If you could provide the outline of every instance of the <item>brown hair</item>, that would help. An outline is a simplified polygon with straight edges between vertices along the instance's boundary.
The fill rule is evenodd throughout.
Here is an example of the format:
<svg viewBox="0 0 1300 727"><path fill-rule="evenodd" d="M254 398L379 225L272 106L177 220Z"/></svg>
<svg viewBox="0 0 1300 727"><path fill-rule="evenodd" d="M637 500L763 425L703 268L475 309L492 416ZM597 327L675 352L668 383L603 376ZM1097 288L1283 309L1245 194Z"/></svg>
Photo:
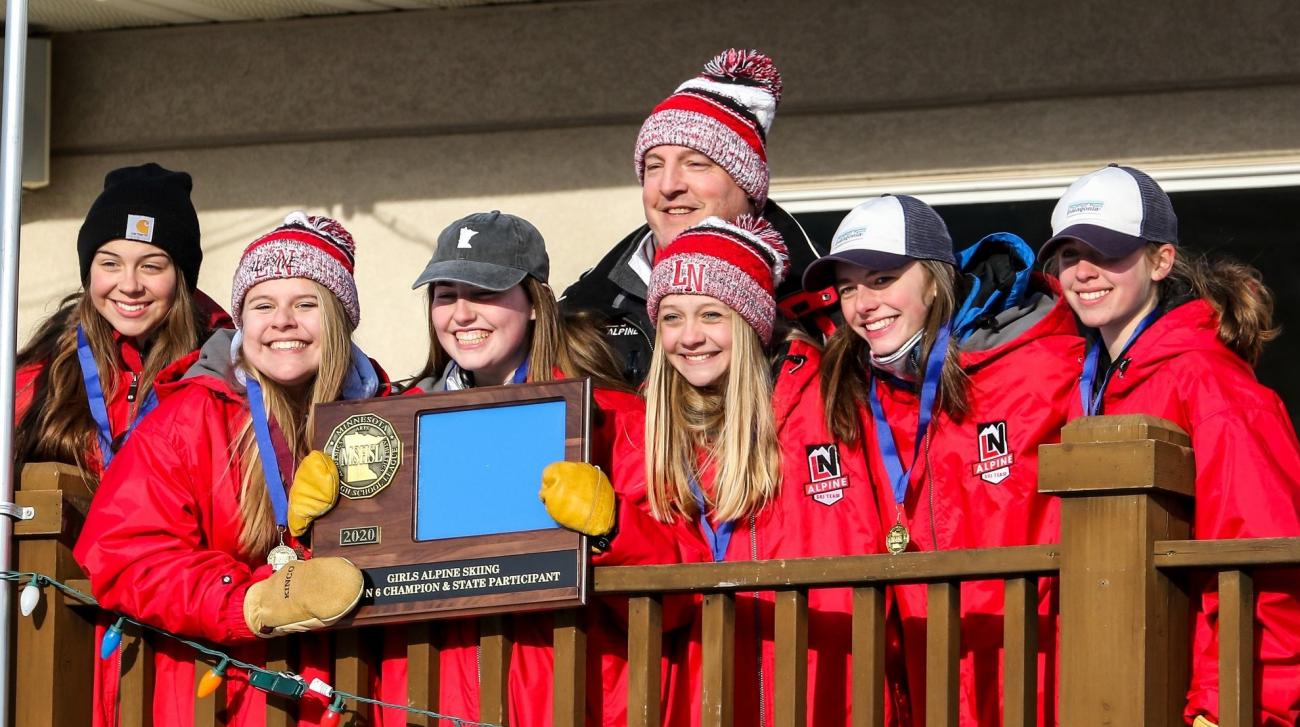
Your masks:
<svg viewBox="0 0 1300 727"><path fill-rule="evenodd" d="M534 317L529 326L529 361L527 382L544 382L556 379L554 371L559 370L563 378L591 377L593 386L632 392L631 388L621 378L617 358L602 336L596 319L589 315L561 316L554 294L550 286L529 275L520 283L532 307ZM438 378L452 359L439 342L430 312L434 283L426 286L426 321L429 338L429 351L424 368L414 378L415 382L428 377Z"/></svg>
<svg viewBox="0 0 1300 727"><path fill-rule="evenodd" d="M244 366L242 351L238 354L235 365L257 380L263 391L263 401L267 415L276 422L284 436L295 462L299 461L308 453L314 425L315 404L337 401L350 365L352 324L342 303L324 285L311 281L321 305L320 366L306 394L295 397L288 389L265 377L252 366ZM244 554L252 559L264 556L279 538L260 458L260 452L250 419L243 424L232 448L232 459L238 458L241 467L239 544Z"/></svg>
<svg viewBox="0 0 1300 727"><path fill-rule="evenodd" d="M870 352L868 344L846 324L837 329L827 342L821 365L821 385L827 424L834 436L842 442L855 443L860 435L859 407L867 402L871 372L868 364ZM935 283L936 297L930 306L924 326L925 334L922 346L922 361L929 359L937 331L941 325L948 325L958 306L957 271L951 264L931 260L919 260L929 280ZM957 341L950 337L944 357L936 406L954 418L960 418L968 410L967 395L968 378L959 364Z"/></svg>
<svg viewBox="0 0 1300 727"><path fill-rule="evenodd" d="M1205 300L1219 316L1218 338L1253 367L1257 362L1265 344L1280 336L1280 328L1273 322L1274 300L1271 290L1264 284L1259 269L1226 257L1213 259L1201 254L1189 254L1180 250L1175 256L1173 270L1160 284L1158 290L1162 299L1168 298L1176 287L1186 286L1197 297ZM1149 249L1153 252L1159 247L1153 244Z"/></svg>
<svg viewBox="0 0 1300 727"><path fill-rule="evenodd" d="M27 345L18 353L16 365L46 364L33 383L32 404L18 424L15 448L16 466L35 461L57 461L85 468L83 458L87 449L96 443L96 426L91 416L77 353L77 326L83 327L98 369L106 400L113 398L124 366L118 354L112 326L95 308L85 289L64 297L56 311L43 322ZM165 367L197 348L201 334L208 334L195 301L178 270L175 301L151 336L137 386L137 402L142 402L152 389L157 374Z"/></svg>

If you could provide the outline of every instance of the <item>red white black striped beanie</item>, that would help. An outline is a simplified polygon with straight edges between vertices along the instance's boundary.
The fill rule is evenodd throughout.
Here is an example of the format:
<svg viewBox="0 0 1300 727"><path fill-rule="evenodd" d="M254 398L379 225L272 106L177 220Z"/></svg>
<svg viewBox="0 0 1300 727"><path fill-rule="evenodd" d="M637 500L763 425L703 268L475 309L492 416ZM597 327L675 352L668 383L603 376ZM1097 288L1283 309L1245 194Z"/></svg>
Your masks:
<svg viewBox="0 0 1300 727"><path fill-rule="evenodd" d="M675 294L707 295L718 299L742 317L758 334L764 345L770 344L776 312L774 292L789 270L789 258L787 248L780 233L765 219L743 215L731 223L713 216L684 231L657 253L647 291L647 309L650 319L656 323L659 304L665 296Z"/></svg>
<svg viewBox="0 0 1300 727"><path fill-rule="evenodd" d="M706 64L702 74L684 83L670 96L658 105L644 123L637 138L634 159L639 183L644 181L644 157L648 150L659 145L683 146L701 152L725 169L760 211L767 200L769 181L765 144L782 92L782 77L769 57L757 51L732 48L723 52Z"/></svg>
<svg viewBox="0 0 1300 727"><path fill-rule="evenodd" d="M251 243L244 251L234 276L232 291L232 316L237 328L242 328L242 308L246 294L252 287L267 280L289 278L305 278L317 282L332 292L342 304L355 328L360 323L360 309L354 276L355 244L351 234L337 221L329 217L308 215L301 210L289 213L281 225Z"/></svg>

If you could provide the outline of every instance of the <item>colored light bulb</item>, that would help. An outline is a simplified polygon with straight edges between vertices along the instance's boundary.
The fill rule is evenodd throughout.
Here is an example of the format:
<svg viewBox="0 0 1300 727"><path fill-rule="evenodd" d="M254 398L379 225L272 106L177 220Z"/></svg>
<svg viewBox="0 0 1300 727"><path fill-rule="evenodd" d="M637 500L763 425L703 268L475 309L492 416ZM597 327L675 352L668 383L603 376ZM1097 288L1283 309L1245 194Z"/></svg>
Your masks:
<svg viewBox="0 0 1300 727"><path fill-rule="evenodd" d="M223 658L217 665L206 673L201 679L196 691L197 698L205 698L213 694L221 684L223 680L225 671L229 663L229 659Z"/></svg>
<svg viewBox="0 0 1300 727"><path fill-rule="evenodd" d="M41 591L37 584L37 577L33 576L29 583L23 589L20 596L20 612L25 617L31 615L39 604L41 597Z"/></svg>
<svg viewBox="0 0 1300 727"><path fill-rule="evenodd" d="M337 727L340 723L342 713L344 709L344 701L341 695L336 694L330 703L320 722L321 727Z"/></svg>
<svg viewBox="0 0 1300 727"><path fill-rule="evenodd" d="M101 644L100 655L103 660L109 659L116 650L120 644L122 636L122 628L125 618L121 616L108 630L104 635Z"/></svg>

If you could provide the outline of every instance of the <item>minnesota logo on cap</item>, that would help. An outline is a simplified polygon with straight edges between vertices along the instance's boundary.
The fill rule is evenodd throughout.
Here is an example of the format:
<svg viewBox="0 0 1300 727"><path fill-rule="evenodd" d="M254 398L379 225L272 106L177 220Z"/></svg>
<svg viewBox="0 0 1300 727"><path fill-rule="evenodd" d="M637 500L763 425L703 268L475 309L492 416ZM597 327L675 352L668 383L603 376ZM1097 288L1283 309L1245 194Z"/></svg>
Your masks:
<svg viewBox="0 0 1300 727"><path fill-rule="evenodd" d="M124 237L125 239L151 243L153 239L155 220L153 217L129 214L127 220L126 231Z"/></svg>

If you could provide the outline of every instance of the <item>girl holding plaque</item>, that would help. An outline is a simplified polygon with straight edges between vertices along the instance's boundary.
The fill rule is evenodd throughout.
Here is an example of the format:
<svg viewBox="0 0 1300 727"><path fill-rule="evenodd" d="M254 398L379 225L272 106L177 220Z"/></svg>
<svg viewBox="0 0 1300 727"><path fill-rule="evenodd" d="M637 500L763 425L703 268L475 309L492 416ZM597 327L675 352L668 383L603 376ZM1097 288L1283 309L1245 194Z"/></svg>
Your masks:
<svg viewBox="0 0 1300 727"><path fill-rule="evenodd" d="M17 357L15 459L19 473L24 463L51 461L77 466L91 489L136 424L154 407L158 399L153 387L160 370L193 350L216 328L230 325L227 314L196 287L202 258L199 222L189 196L193 184L189 174L147 164L112 170L82 224L76 242L83 288L63 299L55 313L45 320ZM120 653L107 660L95 659L94 724L116 725ZM106 616L96 624L96 650L111 621Z"/></svg>
<svg viewBox="0 0 1300 727"><path fill-rule="evenodd" d="M592 536L602 552L593 558L600 565L660 562L675 549L669 532L643 510L640 439L644 421L644 402L619 382L618 367L599 335L560 319L554 295L548 285L549 260L541 233L520 217L494 211L466 216L443 229L433 256L412 287L428 291L430 349L428 362L409 391L421 393L592 376L594 402L590 449L593 466L580 463L556 463L547 468L541 494L548 511L560 525ZM508 619L513 644L508 687L510 725L549 725L552 714L552 618L546 614L520 614ZM625 632L617 628L619 605L601 600L588 609L588 715L593 723L626 724ZM473 719L479 715L478 662L479 629L474 619L439 623L440 679L439 712ZM387 637L379 685L383 701L407 703L406 630L394 628ZM383 724L405 725L408 715L398 710L385 710Z"/></svg>
<svg viewBox="0 0 1300 727"><path fill-rule="evenodd" d="M1053 237L1043 249L1051 267L1058 273L1066 300L1088 331L1088 345L1080 384L1068 399L1072 416L1146 413L1173 421L1190 436L1196 464L1194 537L1207 539L1289 537L1300 534L1300 452L1291 418L1276 393L1257 382L1252 368L1266 342L1278 335L1272 323L1273 297L1254 268L1233 262L1192 258L1178 247L1177 219L1170 200L1156 182L1138 169L1112 165L1079 178L1059 201L1052 216ZM1300 596L1295 569L1278 569L1255 573L1256 725L1294 725L1300 721ZM1212 583L1200 582L1201 592L1194 605L1192 677L1184 718L1201 727L1218 722L1217 593Z"/></svg>
<svg viewBox="0 0 1300 727"><path fill-rule="evenodd" d="M1060 538L1056 499L1037 494L1037 447L1057 440L1067 412L1063 397L1075 385L1082 349L1072 316L1053 280L1032 273L1033 254L1020 238L1006 233L991 234L957 256L943 220L921 201L902 195L874 198L855 207L837 227L830 254L814 263L804 275L805 290L836 286L846 324L828 342L822 369L827 421L836 435L850 442L861 438L879 506L882 546L892 553L1051 543ZM961 724L1000 725L1003 588L999 582L962 583L960 695ZM910 710L913 724L926 723L920 687L925 684L926 592L922 584L893 588L901 621L906 683L913 689ZM1054 723L1055 579L1039 580L1040 724Z"/></svg>
<svg viewBox="0 0 1300 727"><path fill-rule="evenodd" d="M104 607L177 634L218 643L240 660L259 663L265 660L264 638L326 626L349 612L362 594L361 572L341 558L312 558L287 531L287 484L302 485L337 476L323 454L307 455L314 403L374 396L381 391L382 373L350 342L360 314L353 274L354 242L337 221L296 212L245 250L234 278L231 310L238 329L217 332L197 351L160 375L158 409L142 422L105 475L73 554L90 577L93 593ZM194 652L174 640L155 640L153 720L156 724L187 725L194 719ZM226 709L232 725L264 724L265 693L250 687L246 674L232 667L226 673ZM316 676L329 681L328 640L301 638L294 670L309 682ZM299 703L300 724L315 724L323 715L327 700L305 699Z"/></svg>
<svg viewBox="0 0 1300 727"><path fill-rule="evenodd" d="M659 252L650 277L646 308L657 332L647 382L646 478L653 515L674 527L683 560L709 562L852 555L881 551L882 542L875 505L860 457L826 429L819 389L819 349L802 335L785 336L776 330L774 294L790 267L783 239L767 222L744 216L731 223L713 216L684 231ZM808 593L808 717L811 724L847 724L850 688L851 592L843 589L816 589ZM739 594L735 602L735 724L768 724L772 720L775 656L773 593ZM667 645L678 680L665 711L668 724L698 724L701 683L701 623L697 609L689 630Z"/></svg>

